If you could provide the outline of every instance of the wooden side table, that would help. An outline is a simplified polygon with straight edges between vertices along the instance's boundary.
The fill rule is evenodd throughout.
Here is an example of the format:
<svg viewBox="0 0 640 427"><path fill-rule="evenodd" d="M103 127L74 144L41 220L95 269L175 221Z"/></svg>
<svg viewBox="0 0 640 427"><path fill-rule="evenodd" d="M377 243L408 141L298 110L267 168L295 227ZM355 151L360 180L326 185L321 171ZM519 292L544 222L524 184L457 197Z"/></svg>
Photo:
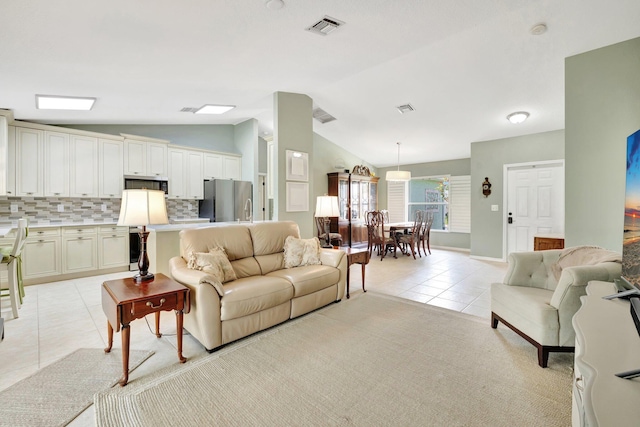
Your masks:
<svg viewBox="0 0 640 427"><path fill-rule="evenodd" d="M182 354L182 343L183 313L189 311L189 289L162 274L158 273L152 281L137 283L131 278L107 281L102 284L102 307L107 318L108 336L108 347L103 350L107 353L111 351L113 340L114 327L117 333L121 328L123 371L123 377L118 383L124 387L128 381L129 352L130 336L130 322L155 312L155 335L160 339L160 311L166 311L175 310L176 314L177 334L177 350L180 363L184 363L186 359Z"/></svg>
<svg viewBox="0 0 640 427"><path fill-rule="evenodd" d="M368 263L370 258L370 254L368 249L352 248L346 247L341 249L345 251L347 256L347 270L346 285L347 291L346 295L348 300L350 297L349 291L350 285L350 276L349 269L352 264L360 264L362 271L362 286L363 292L366 292L365 285L365 268Z"/></svg>

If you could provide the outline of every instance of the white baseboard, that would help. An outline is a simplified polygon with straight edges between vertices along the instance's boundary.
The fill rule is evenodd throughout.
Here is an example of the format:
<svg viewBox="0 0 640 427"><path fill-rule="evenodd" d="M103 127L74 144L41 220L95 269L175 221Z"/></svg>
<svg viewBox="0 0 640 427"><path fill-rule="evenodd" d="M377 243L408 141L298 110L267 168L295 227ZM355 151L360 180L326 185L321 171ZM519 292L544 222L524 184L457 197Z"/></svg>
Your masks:
<svg viewBox="0 0 640 427"><path fill-rule="evenodd" d="M465 252L469 253L471 249L455 247L439 246L433 245L432 248L436 249L440 249L452 251Z"/></svg>
<svg viewBox="0 0 640 427"><path fill-rule="evenodd" d="M499 262L507 262L507 261L501 258L497 258L480 256L470 255L470 258L473 259L484 261Z"/></svg>

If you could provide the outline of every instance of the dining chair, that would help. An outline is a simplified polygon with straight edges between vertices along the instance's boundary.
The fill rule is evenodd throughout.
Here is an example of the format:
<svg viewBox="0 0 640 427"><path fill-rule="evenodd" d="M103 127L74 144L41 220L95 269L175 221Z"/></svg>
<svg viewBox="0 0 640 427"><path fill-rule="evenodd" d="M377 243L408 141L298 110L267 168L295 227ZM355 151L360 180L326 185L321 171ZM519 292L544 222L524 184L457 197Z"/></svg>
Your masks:
<svg viewBox="0 0 640 427"><path fill-rule="evenodd" d="M424 211L419 210L414 213L414 221L413 225L406 234L402 233L399 233L395 235L397 246L401 246L404 248L403 252L408 255L408 249L411 249L411 253L416 260L415 253L418 246L420 237L420 232L423 225ZM421 258L421 256L418 248L418 252Z"/></svg>
<svg viewBox="0 0 640 427"><path fill-rule="evenodd" d="M18 219L18 229L13 246L0 248L0 253L2 253L2 260L0 263L0 272L6 271L8 278L8 288L6 292L0 293L0 297L9 296L11 303L13 317L18 319L18 310L21 306L24 295L24 289L22 281L22 269L21 254L28 232L27 219Z"/></svg>
<svg viewBox="0 0 640 427"><path fill-rule="evenodd" d="M424 212L424 218L423 225L421 228L418 245L418 252L420 255L420 247L421 245L426 257L428 251L429 255L431 254L430 247L430 232L433 222L433 214L431 213ZM426 241L426 247L424 246Z"/></svg>
<svg viewBox="0 0 640 427"><path fill-rule="evenodd" d="M382 261L388 251L393 248L395 258L395 243L394 239L384 232L384 215L379 211L371 211L367 213L366 219L368 238L368 250L371 257L374 246L378 251L378 255L380 255Z"/></svg>

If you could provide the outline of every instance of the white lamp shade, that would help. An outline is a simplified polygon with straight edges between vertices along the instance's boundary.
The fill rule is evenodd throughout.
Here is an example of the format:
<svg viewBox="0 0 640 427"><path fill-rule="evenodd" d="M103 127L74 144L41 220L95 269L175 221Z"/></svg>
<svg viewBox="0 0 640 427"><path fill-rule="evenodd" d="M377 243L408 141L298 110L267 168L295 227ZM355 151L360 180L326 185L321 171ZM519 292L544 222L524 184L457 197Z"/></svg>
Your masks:
<svg viewBox="0 0 640 427"><path fill-rule="evenodd" d="M389 181L410 181L411 179L411 172L409 171L393 170L386 172L386 180Z"/></svg>
<svg viewBox="0 0 640 427"><path fill-rule="evenodd" d="M157 224L168 224L168 219L165 200L165 194L163 191L142 189L123 190L120 213L118 221L118 226L143 226Z"/></svg>
<svg viewBox="0 0 640 427"><path fill-rule="evenodd" d="M336 217L340 216L338 204L338 196L318 196L316 206L315 217Z"/></svg>

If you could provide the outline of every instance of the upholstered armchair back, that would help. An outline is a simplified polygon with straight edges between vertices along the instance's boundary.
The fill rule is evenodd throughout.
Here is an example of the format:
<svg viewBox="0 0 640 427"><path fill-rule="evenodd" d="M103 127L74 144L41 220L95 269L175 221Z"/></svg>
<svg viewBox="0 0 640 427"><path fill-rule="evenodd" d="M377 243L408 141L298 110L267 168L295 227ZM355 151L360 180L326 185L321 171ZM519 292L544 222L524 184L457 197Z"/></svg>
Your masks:
<svg viewBox="0 0 640 427"><path fill-rule="evenodd" d="M560 250L545 250L547 251L519 252L509 254L508 267L503 283L514 286L532 287L550 290L555 290L558 282L555 277L552 268L553 264L556 263L562 251Z"/></svg>

